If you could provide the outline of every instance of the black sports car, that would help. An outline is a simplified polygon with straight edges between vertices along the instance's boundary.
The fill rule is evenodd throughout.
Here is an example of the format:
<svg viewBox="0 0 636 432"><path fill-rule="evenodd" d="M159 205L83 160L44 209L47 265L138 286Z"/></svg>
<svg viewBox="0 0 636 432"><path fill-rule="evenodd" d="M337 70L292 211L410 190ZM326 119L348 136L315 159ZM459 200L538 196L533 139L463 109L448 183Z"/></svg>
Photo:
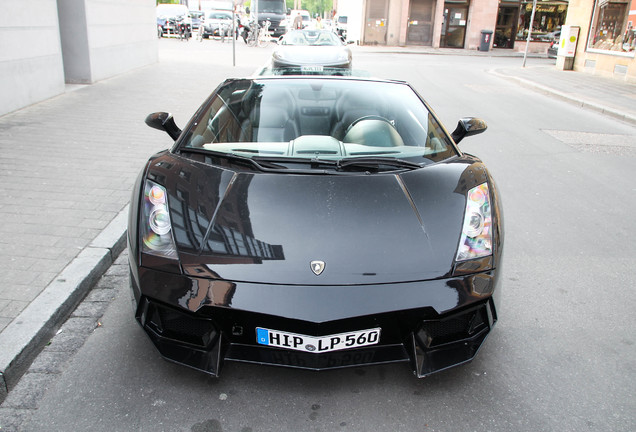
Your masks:
<svg viewBox="0 0 636 432"><path fill-rule="evenodd" d="M361 365L408 361L418 377L472 360L497 320L497 299L503 243L502 217L497 189L486 167L478 158L461 152L456 144L464 137L485 131L487 125L478 118L464 118L450 135L424 100L405 82L347 77L305 76L274 76L226 80L213 92L182 131L167 112L150 114L145 123L168 133L175 141L174 147L150 157L134 186L128 232L131 286L137 306L136 318L165 358L218 376L225 360L320 370Z"/></svg>
<svg viewBox="0 0 636 432"><path fill-rule="evenodd" d="M349 69L352 65L352 53L346 43L332 31L326 30L291 30L279 39L278 44L272 54L271 63L271 68L301 68L308 71L321 71L323 67Z"/></svg>

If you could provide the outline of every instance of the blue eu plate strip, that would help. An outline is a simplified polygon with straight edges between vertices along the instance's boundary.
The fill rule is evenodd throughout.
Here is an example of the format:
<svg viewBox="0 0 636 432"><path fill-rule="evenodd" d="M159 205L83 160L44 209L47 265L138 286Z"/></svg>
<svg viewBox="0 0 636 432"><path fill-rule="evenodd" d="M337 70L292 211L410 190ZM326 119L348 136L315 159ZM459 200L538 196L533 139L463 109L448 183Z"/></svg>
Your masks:
<svg viewBox="0 0 636 432"><path fill-rule="evenodd" d="M269 333L267 329L259 328L257 328L257 342L260 344L265 345L269 345Z"/></svg>

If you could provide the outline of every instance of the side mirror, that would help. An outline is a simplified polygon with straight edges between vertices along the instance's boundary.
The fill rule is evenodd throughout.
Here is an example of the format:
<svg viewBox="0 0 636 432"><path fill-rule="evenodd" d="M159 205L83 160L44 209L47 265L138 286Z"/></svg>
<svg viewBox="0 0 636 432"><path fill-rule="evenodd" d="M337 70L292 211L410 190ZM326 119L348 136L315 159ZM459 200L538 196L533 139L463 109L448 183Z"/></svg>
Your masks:
<svg viewBox="0 0 636 432"><path fill-rule="evenodd" d="M168 113L164 112L158 112L150 114L146 117L145 122L147 125L153 128L164 131L174 140L176 141L180 135L182 131L176 124L172 115Z"/></svg>
<svg viewBox="0 0 636 432"><path fill-rule="evenodd" d="M250 13L250 8L248 7L245 8L245 12L248 16Z"/></svg>
<svg viewBox="0 0 636 432"><path fill-rule="evenodd" d="M291 8L287 8L286 15L291 15Z"/></svg>
<svg viewBox="0 0 636 432"><path fill-rule="evenodd" d="M463 138L470 136L479 134L483 132L488 128L484 120L478 118L470 117L466 117L461 119L460 119L456 128L452 133L451 136L457 145Z"/></svg>

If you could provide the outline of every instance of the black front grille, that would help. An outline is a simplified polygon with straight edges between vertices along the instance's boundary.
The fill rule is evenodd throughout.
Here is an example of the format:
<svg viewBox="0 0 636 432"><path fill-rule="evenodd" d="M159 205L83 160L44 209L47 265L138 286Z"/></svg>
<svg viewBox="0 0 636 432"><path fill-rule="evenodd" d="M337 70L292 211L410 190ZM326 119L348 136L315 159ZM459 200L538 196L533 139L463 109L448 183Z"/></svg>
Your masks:
<svg viewBox="0 0 636 432"><path fill-rule="evenodd" d="M417 334L420 341L423 346L430 348L470 338L484 329L488 327L488 318L485 304L461 313L437 320L428 320L423 322L421 327Z"/></svg>
<svg viewBox="0 0 636 432"><path fill-rule="evenodd" d="M215 340L217 332L214 325L211 320L207 319L197 318L185 313L153 303L149 303L148 308L146 326L153 331L160 337L203 347L207 347Z"/></svg>

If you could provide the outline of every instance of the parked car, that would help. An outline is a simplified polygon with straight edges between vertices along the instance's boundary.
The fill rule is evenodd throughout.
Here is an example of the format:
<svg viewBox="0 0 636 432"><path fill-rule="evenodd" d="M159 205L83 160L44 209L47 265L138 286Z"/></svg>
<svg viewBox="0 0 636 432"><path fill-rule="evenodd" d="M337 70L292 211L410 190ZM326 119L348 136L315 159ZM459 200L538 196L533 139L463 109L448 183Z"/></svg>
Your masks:
<svg viewBox="0 0 636 432"><path fill-rule="evenodd" d="M205 12L201 11L199 11L193 10L195 11L190 11L190 15L193 29L198 29L201 24L202 26L202 24L204 20Z"/></svg>
<svg viewBox="0 0 636 432"><path fill-rule="evenodd" d="M352 68L352 53L348 46L333 32L329 30L306 30L292 30L279 38L278 45L272 53L271 64L272 68L300 68L304 70L320 71L324 68Z"/></svg>
<svg viewBox="0 0 636 432"><path fill-rule="evenodd" d="M179 31L179 25L184 25L189 38L192 32L192 24L187 6L178 4L159 4L156 8L157 22L158 32L161 31L161 36L178 35Z"/></svg>
<svg viewBox="0 0 636 432"><path fill-rule="evenodd" d="M202 38L217 37L222 36L222 32L227 37L230 33L232 28L232 12L223 10L212 10L207 13L204 24Z"/></svg>
<svg viewBox="0 0 636 432"><path fill-rule="evenodd" d="M498 190L486 166L476 157L462 152L457 145L463 138L485 131L485 121L473 117L461 119L451 135L426 103L407 82L328 76L268 76L225 80L205 101L182 131L168 112L149 114L145 123L168 133L175 142L171 149L155 154L144 166L133 189L128 230L130 282L136 310L135 317L164 358L218 376L226 360L318 370L406 361L419 378L472 360L497 321L501 260L504 234Z"/></svg>
<svg viewBox="0 0 636 432"><path fill-rule="evenodd" d="M560 31L556 31L558 32L554 32L554 34L551 39L550 44L547 51L547 56L550 58L556 58L557 56L559 46L560 42Z"/></svg>

